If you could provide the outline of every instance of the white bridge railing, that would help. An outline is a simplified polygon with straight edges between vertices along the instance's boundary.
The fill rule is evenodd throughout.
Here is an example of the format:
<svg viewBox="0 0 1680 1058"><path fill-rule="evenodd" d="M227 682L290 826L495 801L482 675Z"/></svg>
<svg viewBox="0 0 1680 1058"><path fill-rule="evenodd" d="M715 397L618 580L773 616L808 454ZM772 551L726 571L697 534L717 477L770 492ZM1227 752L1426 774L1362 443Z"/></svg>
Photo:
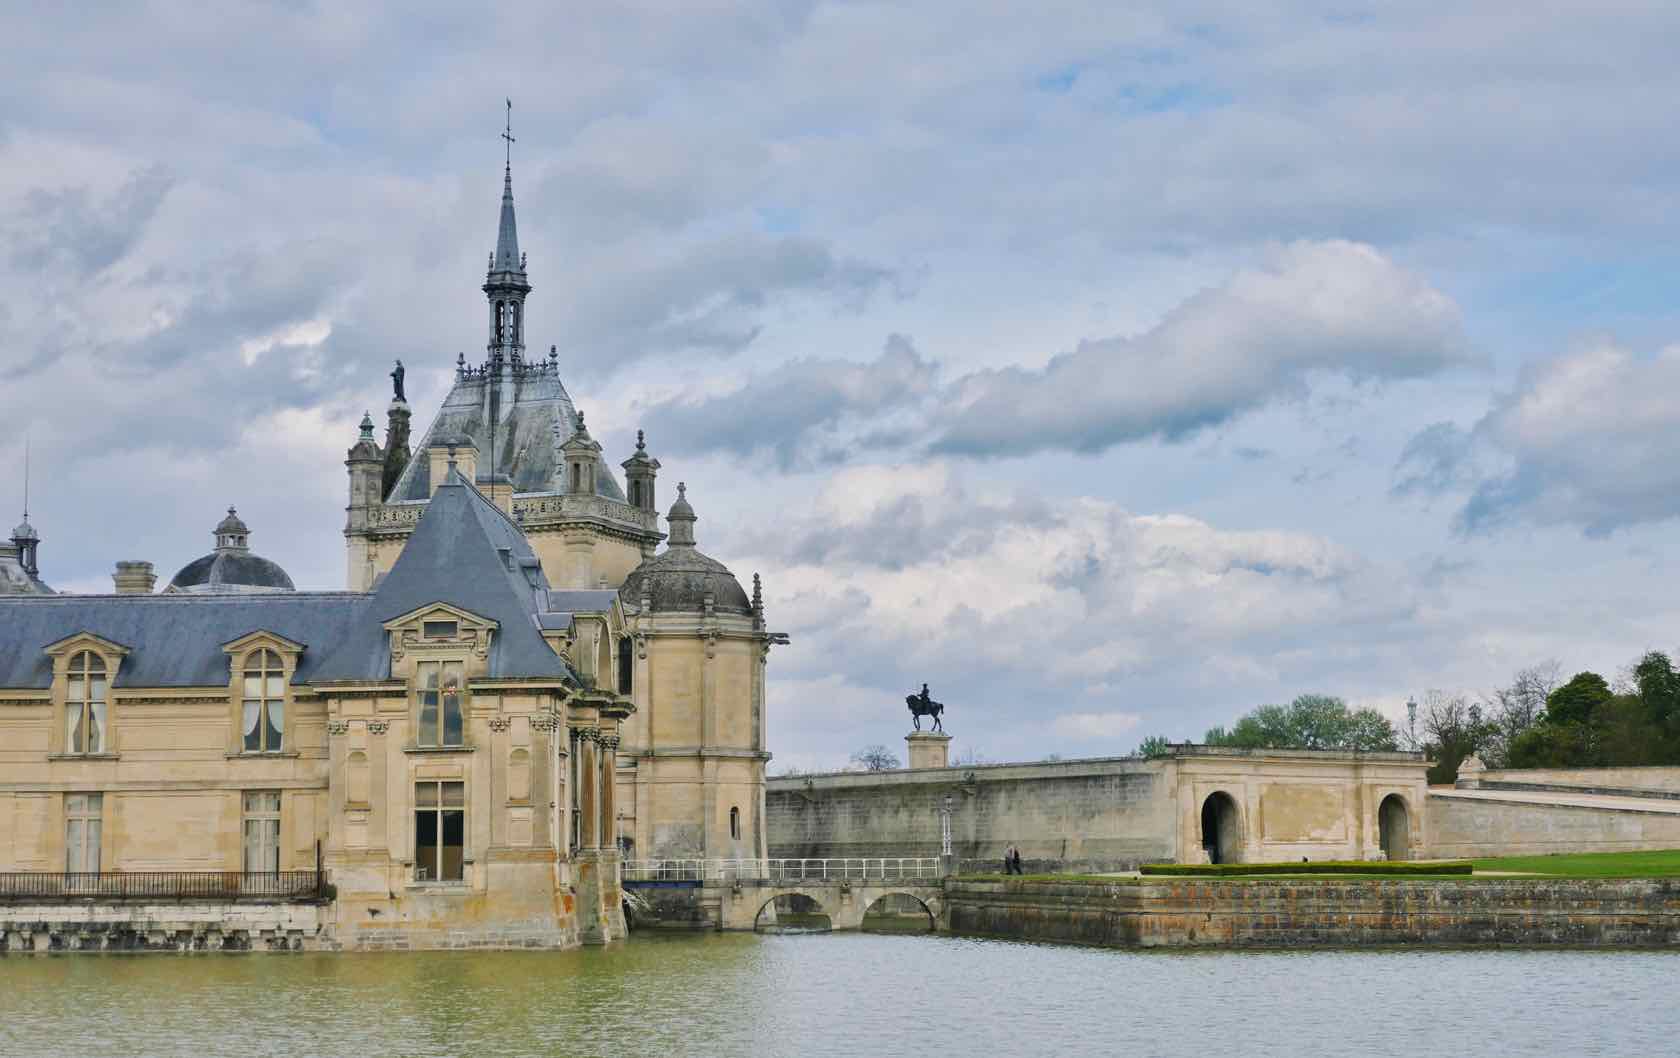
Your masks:
<svg viewBox="0 0 1680 1058"><path fill-rule="evenodd" d="M915 858L757 859L692 859L628 860L623 863L621 876L624 881L658 882L662 881L729 882L746 881L774 884L796 884L810 882L937 882L941 876L939 857Z"/></svg>

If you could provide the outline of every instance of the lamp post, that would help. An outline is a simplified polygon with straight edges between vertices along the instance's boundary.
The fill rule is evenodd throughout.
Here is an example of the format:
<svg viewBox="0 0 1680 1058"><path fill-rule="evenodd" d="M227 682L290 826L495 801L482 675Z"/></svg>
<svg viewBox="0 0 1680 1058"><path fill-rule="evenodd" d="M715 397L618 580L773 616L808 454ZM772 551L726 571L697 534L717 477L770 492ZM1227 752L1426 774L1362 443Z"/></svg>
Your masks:
<svg viewBox="0 0 1680 1058"><path fill-rule="evenodd" d="M952 851L951 818L953 806L953 798L947 793L942 799L940 811L941 823L941 865L943 874L952 874Z"/></svg>

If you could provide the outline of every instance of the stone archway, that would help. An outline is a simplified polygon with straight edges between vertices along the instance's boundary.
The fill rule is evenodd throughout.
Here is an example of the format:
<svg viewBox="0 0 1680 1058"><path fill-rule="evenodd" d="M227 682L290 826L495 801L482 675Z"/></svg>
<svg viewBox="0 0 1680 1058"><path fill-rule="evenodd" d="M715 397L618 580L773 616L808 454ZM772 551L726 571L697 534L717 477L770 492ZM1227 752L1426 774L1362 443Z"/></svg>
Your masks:
<svg viewBox="0 0 1680 1058"><path fill-rule="evenodd" d="M833 929L833 919L828 910L814 897L804 892L783 892L765 901L755 917L753 928L759 932L800 932L829 931Z"/></svg>
<svg viewBox="0 0 1680 1058"><path fill-rule="evenodd" d="M909 893L903 892L889 892L878 897L864 909L860 928L866 931L879 932L922 932L933 931L936 927L937 916L925 901Z"/></svg>
<svg viewBox="0 0 1680 1058"><path fill-rule="evenodd" d="M1404 798L1397 794L1390 794L1381 801L1378 811L1379 842L1388 861L1403 861L1410 858L1410 813Z"/></svg>
<svg viewBox="0 0 1680 1058"><path fill-rule="evenodd" d="M1201 811L1201 845L1211 863L1234 863L1240 860L1241 840L1239 807L1232 795L1218 790L1205 799Z"/></svg>

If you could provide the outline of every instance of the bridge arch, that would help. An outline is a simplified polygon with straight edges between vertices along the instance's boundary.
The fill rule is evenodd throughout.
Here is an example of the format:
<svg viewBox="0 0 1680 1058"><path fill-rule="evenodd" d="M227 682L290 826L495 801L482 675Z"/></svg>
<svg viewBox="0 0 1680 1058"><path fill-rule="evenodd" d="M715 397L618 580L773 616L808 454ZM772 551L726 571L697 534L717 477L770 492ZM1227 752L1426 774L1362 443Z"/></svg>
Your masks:
<svg viewBox="0 0 1680 1058"><path fill-rule="evenodd" d="M788 930L831 931L834 927L833 915L820 899L809 892L799 889L788 889L776 893L761 904L753 922L753 929L758 932Z"/></svg>
<svg viewBox="0 0 1680 1058"><path fill-rule="evenodd" d="M860 928L866 931L883 932L909 932L932 931L937 927L937 913L925 900L909 892L896 890L881 893L864 908Z"/></svg>

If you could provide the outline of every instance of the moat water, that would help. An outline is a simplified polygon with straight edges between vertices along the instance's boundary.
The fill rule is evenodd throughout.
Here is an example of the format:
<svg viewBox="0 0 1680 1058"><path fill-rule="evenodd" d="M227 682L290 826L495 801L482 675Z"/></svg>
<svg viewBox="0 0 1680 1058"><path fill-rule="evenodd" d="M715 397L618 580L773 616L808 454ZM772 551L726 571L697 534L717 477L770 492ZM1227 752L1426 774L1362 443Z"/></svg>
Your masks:
<svg viewBox="0 0 1680 1058"><path fill-rule="evenodd" d="M559 953L433 953L362 955L77 955L0 957L0 1055L153 1056L571 1056L1016 1056L1405 1055L1658 1055L1675 1053L1680 1011L1672 998L1680 953L1495 951L1130 952L943 937L854 934L782 936L713 935L635 938L612 949Z"/></svg>

